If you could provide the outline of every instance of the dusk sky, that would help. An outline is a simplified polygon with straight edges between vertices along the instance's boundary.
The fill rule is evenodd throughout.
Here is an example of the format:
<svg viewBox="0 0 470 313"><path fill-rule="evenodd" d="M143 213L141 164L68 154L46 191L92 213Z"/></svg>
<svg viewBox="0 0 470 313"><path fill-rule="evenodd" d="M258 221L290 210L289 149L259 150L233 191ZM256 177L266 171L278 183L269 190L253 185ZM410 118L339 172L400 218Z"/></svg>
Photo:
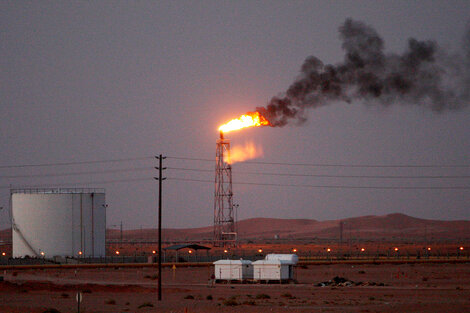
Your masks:
<svg viewBox="0 0 470 313"><path fill-rule="evenodd" d="M179 228L211 226L213 221L215 150L220 125L258 107L266 106L273 96L281 96L298 77L304 60L313 54L325 64L344 63L345 56L338 30L350 18L374 29L383 39L385 53L402 54L407 48L409 39L434 40L459 72L470 80L469 63L458 63L470 50L463 37L470 26L470 1L4 1L0 2L0 208L0 229L9 227L9 189L28 187L93 187L106 189L108 228L123 222L124 228L157 227L157 209L156 154L167 155L163 199L163 227ZM347 102L335 99L324 105L306 110L303 125L291 120L286 126L251 128L226 134L233 147L251 143L264 154L252 160L233 164L234 202L239 204L238 219L261 217L327 220L368 215L381 215L398 212L421 218L453 220L470 218L470 109L464 100L459 109L437 112L424 105L400 98L386 105L362 99ZM453 75L445 84L454 86Z"/></svg>

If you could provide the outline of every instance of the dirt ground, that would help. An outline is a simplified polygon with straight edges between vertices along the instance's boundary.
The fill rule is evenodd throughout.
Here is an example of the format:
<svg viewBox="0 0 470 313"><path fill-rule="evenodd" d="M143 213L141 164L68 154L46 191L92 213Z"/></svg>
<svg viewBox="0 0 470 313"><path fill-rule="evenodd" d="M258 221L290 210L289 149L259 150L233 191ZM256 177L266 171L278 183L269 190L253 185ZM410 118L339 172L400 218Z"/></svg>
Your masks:
<svg viewBox="0 0 470 313"><path fill-rule="evenodd" d="M81 291L83 295L80 312L215 312L470 312L470 263L447 264L368 264L360 265L342 264L301 266L296 269L298 284L218 284L212 288L207 282L213 270L213 267L163 268L163 301L157 301L157 289L156 270L152 268L62 269L11 270L0 272L4 279L0 284L0 312L44 312L50 307L62 312L77 312L76 292ZM330 281L336 276L345 278L353 282L338 286L318 283Z"/></svg>

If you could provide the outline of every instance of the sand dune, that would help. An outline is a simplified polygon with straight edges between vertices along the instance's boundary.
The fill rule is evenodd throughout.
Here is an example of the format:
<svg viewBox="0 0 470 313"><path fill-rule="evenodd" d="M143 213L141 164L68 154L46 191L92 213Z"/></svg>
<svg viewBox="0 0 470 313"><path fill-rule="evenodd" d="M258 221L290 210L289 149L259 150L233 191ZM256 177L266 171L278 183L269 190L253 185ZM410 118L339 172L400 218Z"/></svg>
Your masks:
<svg viewBox="0 0 470 313"><path fill-rule="evenodd" d="M381 216L366 216L336 220L321 221L304 219L253 218L239 221L237 225L239 238L248 240L269 239L279 238L284 239L339 239L340 233L340 222L343 222L343 239L354 238L359 238L373 240L382 239L424 239L425 237L429 240L470 240L470 220L451 221L431 220L417 218L397 213ZM163 237L169 241L208 240L212 239L213 226L183 229L163 229ZM157 238L157 229L139 229L137 230L123 230L123 240L147 240L152 241ZM120 231L117 229L107 229L107 239L120 239ZM10 229L0 230L0 241L10 241Z"/></svg>
<svg viewBox="0 0 470 313"><path fill-rule="evenodd" d="M445 240L470 239L470 221L452 221L430 220L412 217L402 214L395 213L382 216L367 216L335 220L321 221L300 219L253 218L239 221L237 226L240 239L272 239L276 238L285 239L338 239L340 235L340 222L343 222L343 240L350 237L374 240L379 239L407 239L424 239ZM182 240L198 240L211 239L213 230L211 226L210 227L179 229L162 229L165 240L175 241ZM157 229L145 229L141 230L123 230L123 238L127 240L145 239L154 240L157 236ZM119 230L111 229L107 231L109 239L119 239L120 234Z"/></svg>

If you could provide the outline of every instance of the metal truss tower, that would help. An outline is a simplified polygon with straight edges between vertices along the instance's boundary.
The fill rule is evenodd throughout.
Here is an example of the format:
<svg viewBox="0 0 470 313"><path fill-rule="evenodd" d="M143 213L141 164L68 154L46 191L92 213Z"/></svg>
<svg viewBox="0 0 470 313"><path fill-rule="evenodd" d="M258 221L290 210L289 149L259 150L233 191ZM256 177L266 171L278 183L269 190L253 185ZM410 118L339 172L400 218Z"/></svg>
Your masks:
<svg viewBox="0 0 470 313"><path fill-rule="evenodd" d="M214 246L236 246L237 239L237 235L235 227L234 210L232 186L232 169L229 162L230 158L230 140L224 139L223 132L220 132L220 139L217 140L216 149L215 187L214 202Z"/></svg>

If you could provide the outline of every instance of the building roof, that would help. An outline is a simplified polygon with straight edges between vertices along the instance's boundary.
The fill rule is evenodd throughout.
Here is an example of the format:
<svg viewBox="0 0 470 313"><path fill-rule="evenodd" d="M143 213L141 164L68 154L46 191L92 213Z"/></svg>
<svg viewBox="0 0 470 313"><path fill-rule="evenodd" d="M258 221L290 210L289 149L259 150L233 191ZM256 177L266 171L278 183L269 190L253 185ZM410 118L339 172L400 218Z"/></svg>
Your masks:
<svg viewBox="0 0 470 313"><path fill-rule="evenodd" d="M295 254L267 254L265 258L265 260L278 260L289 261L294 264L296 264L297 263L299 259L297 255Z"/></svg>
<svg viewBox="0 0 470 313"><path fill-rule="evenodd" d="M176 251L187 248L189 249L198 250L210 250L211 248L204 246L196 244L180 244L178 245L174 245L164 248L164 250L176 250Z"/></svg>
<svg viewBox="0 0 470 313"><path fill-rule="evenodd" d="M218 265L236 265L234 264L241 265L250 265L253 263L249 260L241 260L243 259L235 260L231 260L223 259L221 260L220 260L213 262L213 264Z"/></svg>
<svg viewBox="0 0 470 313"><path fill-rule="evenodd" d="M297 263L287 260L259 260L252 263L254 265L294 265Z"/></svg>

